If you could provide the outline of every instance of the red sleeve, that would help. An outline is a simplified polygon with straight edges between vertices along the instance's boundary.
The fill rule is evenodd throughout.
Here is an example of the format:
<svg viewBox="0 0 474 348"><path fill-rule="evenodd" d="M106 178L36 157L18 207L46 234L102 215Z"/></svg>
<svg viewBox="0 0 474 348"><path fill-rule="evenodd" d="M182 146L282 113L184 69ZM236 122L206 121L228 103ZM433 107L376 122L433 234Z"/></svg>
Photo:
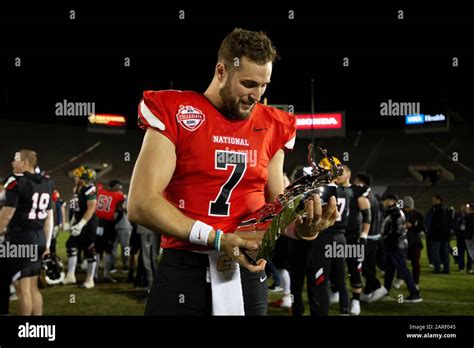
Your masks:
<svg viewBox="0 0 474 348"><path fill-rule="evenodd" d="M138 124L140 128L145 129L151 128L161 133L171 140L176 146L178 138L178 129L175 115L176 107L176 93L180 93L177 91L145 91L143 94L143 98L140 103L138 109Z"/></svg>
<svg viewBox="0 0 474 348"><path fill-rule="evenodd" d="M272 158L281 148L286 152L292 151L295 144L296 134L296 118L292 114L279 110L275 110L276 112L275 116L276 125L275 127L272 148Z"/></svg>
<svg viewBox="0 0 474 348"><path fill-rule="evenodd" d="M126 198L124 194L121 192L117 192L119 193L118 198L119 205L120 204L124 202Z"/></svg>
<svg viewBox="0 0 474 348"><path fill-rule="evenodd" d="M281 147L285 152L292 151L294 147L296 138L296 117L293 115L288 113L287 125L284 140L283 146Z"/></svg>
<svg viewBox="0 0 474 348"><path fill-rule="evenodd" d="M15 208L18 206L19 198L18 182L16 177L14 176L10 176L6 181L4 185L5 189L5 202L4 206L12 207Z"/></svg>

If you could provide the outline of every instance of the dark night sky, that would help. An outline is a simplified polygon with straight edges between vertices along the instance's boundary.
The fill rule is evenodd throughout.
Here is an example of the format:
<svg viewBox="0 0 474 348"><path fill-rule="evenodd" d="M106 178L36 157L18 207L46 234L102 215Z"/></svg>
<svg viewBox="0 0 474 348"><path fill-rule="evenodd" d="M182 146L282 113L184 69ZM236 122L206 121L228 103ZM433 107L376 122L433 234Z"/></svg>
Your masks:
<svg viewBox="0 0 474 348"><path fill-rule="evenodd" d="M120 113L128 115L130 127L135 123L136 106L144 89L167 89L171 86L176 89L204 91L212 77L218 45L226 33L236 27L265 30L274 42L283 59L274 66L272 81L266 95L271 103L292 104L297 112L310 111L310 79L314 77L316 86L316 111L346 110L348 129L399 127L403 122L398 118L380 117L380 103L388 100L421 103L421 111L428 114L449 113L454 116L454 123L468 122L472 111L472 83L474 60L472 40L474 25L473 8L449 8L442 6L420 9L405 7L373 7L369 8L334 6L330 8L302 6L255 8L251 4L234 9L214 9L176 3L173 8L111 6L107 8L67 6L46 8L42 5L37 8L0 8L0 28L2 32L0 55L0 118L80 123L85 120L59 120L54 115L54 104L63 100L96 102L96 112ZM21 69L13 67L16 56L23 58ZM132 67L123 67L123 57L131 57ZM68 20L69 9L76 9L76 20ZM453 56L459 57L459 68L453 68L451 64ZM404 9L404 21L397 20L397 9ZM342 57L350 57L350 67L342 67ZM185 20L178 20L178 10L185 10ZM288 20L288 10L294 10L295 20Z"/></svg>

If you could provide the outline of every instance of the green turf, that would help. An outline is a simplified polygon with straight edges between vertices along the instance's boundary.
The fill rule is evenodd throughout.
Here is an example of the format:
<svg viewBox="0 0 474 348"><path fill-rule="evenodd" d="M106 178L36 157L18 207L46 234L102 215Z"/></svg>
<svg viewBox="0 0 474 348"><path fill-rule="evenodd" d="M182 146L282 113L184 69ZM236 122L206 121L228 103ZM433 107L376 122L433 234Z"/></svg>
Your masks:
<svg viewBox="0 0 474 348"><path fill-rule="evenodd" d="M368 304L362 303L362 315L423 315L474 315L474 275L457 272L457 266L451 261L451 275L432 274L428 266L425 249L423 249L420 288L424 302L412 304L406 303L399 303L396 298L400 294L408 297L408 292L404 284L401 290L392 289L390 297L376 303ZM42 290L44 301L44 315L143 315L144 305L142 300L143 289L134 289L133 285L125 282L127 275L119 271L113 275L119 282L115 284L97 284L95 288L88 290L79 288L75 285L62 285L50 287ZM65 243L69 234L65 231L59 234L58 245L58 253L66 265ZM290 315L288 310L269 308L269 315ZM18 313L18 301L12 301L11 306L12 315ZM330 315L339 315L338 305L331 305ZM78 284L84 279L85 273L77 273ZM278 299L282 295L271 293L270 301ZM306 291L303 291L304 300L307 301ZM306 314L309 314L309 309L306 305ZM383 279L379 273L379 280Z"/></svg>

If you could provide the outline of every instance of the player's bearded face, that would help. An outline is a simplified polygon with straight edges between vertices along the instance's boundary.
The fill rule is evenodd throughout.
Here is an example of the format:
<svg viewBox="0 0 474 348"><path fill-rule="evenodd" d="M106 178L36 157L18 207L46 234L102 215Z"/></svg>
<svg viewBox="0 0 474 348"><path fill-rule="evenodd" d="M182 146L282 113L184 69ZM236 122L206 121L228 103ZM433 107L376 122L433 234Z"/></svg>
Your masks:
<svg viewBox="0 0 474 348"><path fill-rule="evenodd" d="M253 109L262 96L270 79L272 68L271 63L260 65L254 63L243 57L240 62L240 67L227 71L227 77L223 86L220 88L219 93L222 103L222 113L232 119L244 120L249 118Z"/></svg>
<svg viewBox="0 0 474 348"><path fill-rule="evenodd" d="M232 85L231 81L233 76L229 76L226 81L224 85L219 92L223 105L222 113L230 118L235 119L245 119L249 118L251 111L254 106L254 101L248 100L245 102L239 98L233 95L232 90ZM247 105L249 109L245 110L241 109L241 105Z"/></svg>

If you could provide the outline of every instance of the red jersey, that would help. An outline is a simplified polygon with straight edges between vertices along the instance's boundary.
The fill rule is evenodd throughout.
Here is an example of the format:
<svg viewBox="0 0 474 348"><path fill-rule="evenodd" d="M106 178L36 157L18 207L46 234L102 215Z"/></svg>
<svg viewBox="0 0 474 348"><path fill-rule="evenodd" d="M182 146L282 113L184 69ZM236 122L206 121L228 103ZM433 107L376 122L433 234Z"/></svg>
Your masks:
<svg viewBox="0 0 474 348"><path fill-rule="evenodd" d="M97 201L96 214L99 219L110 221L114 221L115 217L115 213L118 205L123 203L125 199L123 192L105 190L102 186L98 190L97 197Z"/></svg>
<svg viewBox="0 0 474 348"><path fill-rule="evenodd" d="M250 118L246 120L233 120L221 114L203 94L190 91L169 91L145 91L139 107L138 125L144 129L152 128L164 135L175 145L177 160L174 174L165 191L166 198L187 216L204 222L227 233L233 232L244 218L262 207L265 203L265 188L268 177L268 163L280 149L292 150L295 141L296 121L294 116L286 112L260 104L255 105ZM162 248L169 248L201 250L207 248L167 235L163 235L161 244Z"/></svg>

